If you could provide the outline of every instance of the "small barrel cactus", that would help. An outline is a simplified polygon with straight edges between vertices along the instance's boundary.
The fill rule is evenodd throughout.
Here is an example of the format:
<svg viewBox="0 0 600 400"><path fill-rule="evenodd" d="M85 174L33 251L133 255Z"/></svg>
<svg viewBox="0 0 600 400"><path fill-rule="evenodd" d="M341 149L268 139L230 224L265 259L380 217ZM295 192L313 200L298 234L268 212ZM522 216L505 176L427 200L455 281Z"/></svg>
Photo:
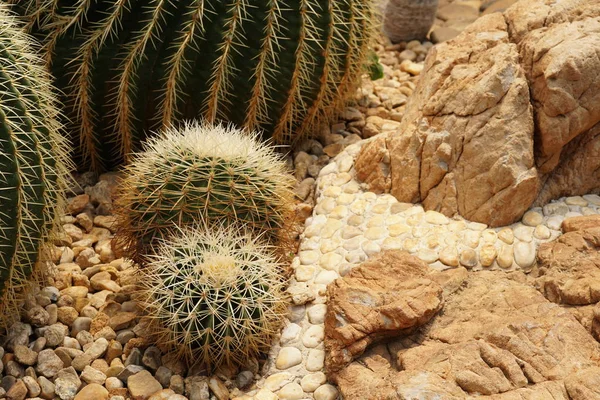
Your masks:
<svg viewBox="0 0 600 400"><path fill-rule="evenodd" d="M202 364L212 371L222 365L233 367L243 365L251 357L267 349L281 325L286 308L282 277L277 263L273 257L269 248L246 233L239 233L240 227L222 227L213 229L190 227L183 229L175 229L167 240L159 241L145 268L140 269L142 287L140 297L151 320L156 342L162 347L173 352L189 364Z"/></svg>
<svg viewBox="0 0 600 400"><path fill-rule="evenodd" d="M0 319L6 324L18 315L19 310L16 304L28 281L41 264L46 242L53 232L65 202L64 197L68 167L66 152L68 147L60 133L61 126L57 121L58 114L48 75L44 69L42 61L37 58L33 43L4 5L0 3Z"/></svg>
<svg viewBox="0 0 600 400"><path fill-rule="evenodd" d="M30 29L44 45L58 86L65 94L64 100L75 141L79 143L80 167L98 170L118 164L136 150L148 132L159 131L181 120L201 117L210 121L223 120L251 130L260 129L277 144L288 144L311 132L315 124L327 119L353 91L363 67L373 33L373 13L375 0L152 0L121 0L71 1L9 0L26 20Z"/></svg>
<svg viewBox="0 0 600 400"><path fill-rule="evenodd" d="M266 236L274 241L281 237L280 233L290 216L293 194L292 189L293 179L287 171L285 163L271 148L257 140L257 133L245 133L233 127L206 123L187 124L183 130L169 129L161 136L150 139L145 145L145 150L135 156L131 164L125 168L125 175L121 182L115 203L118 229L116 241L129 250L133 258L139 261L136 255L146 252L151 242L174 224L185 226L204 220L209 226L216 223L235 224L244 223L257 232L266 232Z"/></svg>

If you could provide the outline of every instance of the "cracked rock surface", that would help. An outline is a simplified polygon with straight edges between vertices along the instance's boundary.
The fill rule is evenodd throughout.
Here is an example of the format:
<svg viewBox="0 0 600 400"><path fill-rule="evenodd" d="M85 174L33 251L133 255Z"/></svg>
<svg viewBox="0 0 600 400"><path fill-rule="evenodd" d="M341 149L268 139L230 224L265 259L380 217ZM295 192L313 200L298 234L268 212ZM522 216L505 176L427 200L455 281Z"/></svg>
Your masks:
<svg viewBox="0 0 600 400"><path fill-rule="evenodd" d="M542 204L564 195L578 195L600 190L600 137L598 125L600 121L600 59L600 8L596 1L572 0L557 2L549 0L521 0L503 12L482 16L454 39L434 47L429 53L419 82L407 106L404 118L396 130L376 138L364 147L356 162L357 176L376 192L389 192L402 202L422 202L426 209L438 211L450 216L458 214L468 219L497 227L512 223L534 204Z"/></svg>

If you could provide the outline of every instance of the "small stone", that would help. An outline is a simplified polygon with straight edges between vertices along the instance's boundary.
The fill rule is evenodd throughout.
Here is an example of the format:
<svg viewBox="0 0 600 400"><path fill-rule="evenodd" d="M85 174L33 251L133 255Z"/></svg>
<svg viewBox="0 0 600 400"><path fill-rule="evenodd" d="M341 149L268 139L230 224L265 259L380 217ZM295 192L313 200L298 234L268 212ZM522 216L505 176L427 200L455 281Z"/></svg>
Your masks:
<svg viewBox="0 0 600 400"><path fill-rule="evenodd" d="M116 331L128 328L134 322L137 317L137 313L127 312L120 312L110 318L109 325L112 329Z"/></svg>
<svg viewBox="0 0 600 400"><path fill-rule="evenodd" d="M299 400L304 397L304 393L300 385L296 383L289 383L282 388L277 394L279 399L284 400Z"/></svg>
<svg viewBox="0 0 600 400"><path fill-rule="evenodd" d="M61 292L62 295L67 295L75 299L76 298L83 298L87 297L88 292L88 288L87 287L79 286L74 286L63 289Z"/></svg>
<svg viewBox="0 0 600 400"><path fill-rule="evenodd" d="M206 377L200 376L194 376L186 378L185 383L185 392L189 399L190 400L208 400L210 397L210 393Z"/></svg>
<svg viewBox="0 0 600 400"><path fill-rule="evenodd" d="M71 326L71 336L75 337L82 331L89 331L92 320L91 318L87 317L78 317L73 323Z"/></svg>
<svg viewBox="0 0 600 400"><path fill-rule="evenodd" d="M308 354L306 362L306 370L313 372L320 371L323 369L325 354L324 350L315 349L311 349Z"/></svg>
<svg viewBox="0 0 600 400"><path fill-rule="evenodd" d="M28 397L37 397L41 394L41 390L40 386L34 377L30 376L25 376L22 380L26 387L27 387Z"/></svg>
<svg viewBox="0 0 600 400"><path fill-rule="evenodd" d="M106 379L106 375L100 371L95 369L90 366L86 366L83 370L80 376L83 381L89 384L92 383L103 384Z"/></svg>
<svg viewBox="0 0 600 400"><path fill-rule="evenodd" d="M64 340L67 332L66 331L67 328L63 325L58 323L49 326L44 332L44 337L46 341L48 347L55 347L61 344Z"/></svg>
<svg viewBox="0 0 600 400"><path fill-rule="evenodd" d="M305 347L310 348L314 348L321 344L324 338L324 325L311 325L305 332L302 337L302 341Z"/></svg>
<svg viewBox="0 0 600 400"><path fill-rule="evenodd" d="M244 370L246 371L242 371L237 375L236 380L236 385L239 389L243 389L247 388L251 384L254 379L254 374L250 371Z"/></svg>
<svg viewBox="0 0 600 400"><path fill-rule="evenodd" d="M477 231L465 231L464 236L463 243L468 246L474 249L478 247L481 235L481 233Z"/></svg>
<svg viewBox="0 0 600 400"><path fill-rule="evenodd" d="M75 397L74 400L107 400L109 396L109 391L98 383L87 384Z"/></svg>
<svg viewBox="0 0 600 400"><path fill-rule="evenodd" d="M512 229L510 228L504 228L498 232L498 238L505 243L509 244L513 244L514 240L514 234Z"/></svg>
<svg viewBox="0 0 600 400"><path fill-rule="evenodd" d="M326 375L322 372L317 372L315 373L311 373L304 376L301 381L301 386L304 392L309 392L307 393L313 392L319 387L326 382Z"/></svg>
<svg viewBox="0 0 600 400"><path fill-rule="evenodd" d="M449 222L448 218L444 215L438 212L434 211L428 211L426 212L425 213L425 221L431 224L438 225L447 225Z"/></svg>
<svg viewBox="0 0 600 400"><path fill-rule="evenodd" d="M218 400L229 400L229 391L223 382L216 376L212 376L208 381L208 385L211 390Z"/></svg>
<svg viewBox="0 0 600 400"><path fill-rule="evenodd" d="M336 400L338 397L338 390L333 386L329 384L325 384L316 389L313 395L315 400Z"/></svg>
<svg viewBox="0 0 600 400"><path fill-rule="evenodd" d="M280 342L281 344L285 344L295 340L298 336L301 330L301 328L299 325L294 323L289 323L283 330L281 334Z"/></svg>
<svg viewBox="0 0 600 400"><path fill-rule="evenodd" d="M6 364L4 374L12 376L16 378L20 378L24 376L24 368L17 362L13 360L9 360Z"/></svg>
<svg viewBox="0 0 600 400"><path fill-rule="evenodd" d="M6 396L8 400L23 400L26 398L28 391L27 387L23 381L19 379L20 380L17 380L15 384L7 391Z"/></svg>
<svg viewBox="0 0 600 400"><path fill-rule="evenodd" d="M475 267L478 263L477 259L477 255L473 249L466 249L461 252L460 257L460 264L464 266L469 269Z"/></svg>
<svg viewBox="0 0 600 400"><path fill-rule="evenodd" d="M366 230L364 237L370 240L377 240L386 237L388 233L386 228L379 227L373 227Z"/></svg>
<svg viewBox="0 0 600 400"><path fill-rule="evenodd" d="M298 255L301 264L306 265L311 265L317 263L319 259L319 253L315 251L301 251Z"/></svg>
<svg viewBox="0 0 600 400"><path fill-rule="evenodd" d="M71 367L62 370L58 372L54 383L55 385L55 393L59 396L61 400L73 400L81 385L82 384L77 375L76 371Z"/></svg>
<svg viewBox="0 0 600 400"><path fill-rule="evenodd" d="M543 215L535 211L530 210L525 213L522 219L523 224L528 226L535 227L539 225L543 222Z"/></svg>
<svg viewBox="0 0 600 400"><path fill-rule="evenodd" d="M512 267L513 263L513 246L509 245L502 245L499 252L497 259L497 262L500 267L506 269Z"/></svg>
<svg viewBox="0 0 600 400"><path fill-rule="evenodd" d="M14 349L14 354L16 361L24 365L31 366L35 364L39 355L35 351L31 350L27 347L22 345L17 345Z"/></svg>
<svg viewBox="0 0 600 400"><path fill-rule="evenodd" d="M123 388L124 386L123 382L117 378L115 377L108 377L105 382L105 386L109 391L115 389Z"/></svg>
<svg viewBox="0 0 600 400"><path fill-rule="evenodd" d="M315 279L315 284L322 284L327 285L335 280L339 277L338 273L334 271L321 271Z"/></svg>
<svg viewBox="0 0 600 400"><path fill-rule="evenodd" d="M17 380L18 379L12 376L4 376L1 381L1 386L5 392L6 391L8 391L16 382Z"/></svg>
<svg viewBox="0 0 600 400"><path fill-rule="evenodd" d="M132 396L133 400L144 400L148 399L151 395L163 389L160 384L152 375L149 371L143 370L129 377L127 381L127 387Z"/></svg>
<svg viewBox="0 0 600 400"><path fill-rule="evenodd" d="M537 225L535 229L533 234L535 238L542 240L545 240L550 238L551 237L551 233L549 229L549 228L544 225Z"/></svg>
<svg viewBox="0 0 600 400"><path fill-rule="evenodd" d="M38 355L38 359L36 368L36 372L42 375L47 378L51 378L55 376L64 366L63 362L55 353L52 349L47 349L42 351Z"/></svg>
<svg viewBox="0 0 600 400"><path fill-rule="evenodd" d="M254 398L256 400L278 400L278 396L272 392L267 389L260 389L257 393Z"/></svg>
<svg viewBox="0 0 600 400"><path fill-rule="evenodd" d="M125 360L124 364L125 366L134 365L141 365L142 354L140 349L138 348L133 348Z"/></svg>
<svg viewBox="0 0 600 400"><path fill-rule="evenodd" d="M518 242L514 248L514 259L517 264L523 269L527 269L531 267L535 261L536 255L536 251L534 243Z"/></svg>
<svg viewBox="0 0 600 400"><path fill-rule="evenodd" d="M422 249L420 249L417 254L418 257L425 262L429 264L431 264L437 261L438 259L438 253L437 251L426 248Z"/></svg>
<svg viewBox="0 0 600 400"><path fill-rule="evenodd" d="M441 250L439 254L439 260L444 264L453 267L457 267L459 264L459 257L458 252L455 246L448 246Z"/></svg>
<svg viewBox="0 0 600 400"><path fill-rule="evenodd" d="M40 387L41 391L40 396L45 399L49 400L54 398L55 394L55 385L51 381L46 378L42 376L41 376L37 378L37 381Z"/></svg>
<svg viewBox="0 0 600 400"><path fill-rule="evenodd" d="M316 325L319 324L323 324L324 322L326 311L326 305L324 304L317 304L310 306L307 311L309 322Z"/></svg>
<svg viewBox="0 0 600 400"><path fill-rule="evenodd" d="M81 330L76 336L76 338L82 347L86 346L88 343L92 343L94 340L92 335L86 330Z"/></svg>
<svg viewBox="0 0 600 400"><path fill-rule="evenodd" d="M567 205L584 207L588 205L588 203L583 197L579 196L575 196L571 197L568 197L564 200Z"/></svg>
<svg viewBox="0 0 600 400"><path fill-rule="evenodd" d="M27 313L27 320L34 326L38 327L42 327L47 325L50 317L47 311L43 307L39 306L32 307Z"/></svg>
<svg viewBox="0 0 600 400"><path fill-rule="evenodd" d="M299 349L292 347L283 347L279 352L276 361L276 367L281 370L284 370L290 368L299 364L302 362L302 355Z"/></svg>
<svg viewBox="0 0 600 400"><path fill-rule="evenodd" d="M306 282L312 279L314 276L316 270L316 266L306 265L301 265L296 268L295 273L296 280L299 282Z"/></svg>
<svg viewBox="0 0 600 400"><path fill-rule="evenodd" d="M147 367L151 370L155 371L162 365L161 359L162 355L160 350L154 346L149 346L144 352L142 359L142 364Z"/></svg>
<svg viewBox="0 0 600 400"><path fill-rule="evenodd" d="M513 231L515 238L523 242L531 242L533 239L533 234L534 228L522 225L518 225Z"/></svg>
<svg viewBox="0 0 600 400"><path fill-rule="evenodd" d="M480 262L483 267L488 267L492 265L495 260L497 256L497 251L494 245L492 244L486 244L481 247L479 255L480 255Z"/></svg>
<svg viewBox="0 0 600 400"><path fill-rule="evenodd" d="M183 378L179 375L173 375L170 380L169 384L169 388L173 390L175 393L179 394L183 394L184 392L184 382Z"/></svg>
<svg viewBox="0 0 600 400"><path fill-rule="evenodd" d="M127 383L129 378L134 375L140 372L145 370L144 367L136 365L128 365L128 366L121 370L121 371L117 376L117 378L126 383ZM108 373L107 376L109 375Z"/></svg>
<svg viewBox="0 0 600 400"><path fill-rule="evenodd" d="M337 270L339 266L343 261L343 257L340 255L336 253L331 252L324 255L320 258L319 265L323 268L327 270L337 271Z"/></svg>

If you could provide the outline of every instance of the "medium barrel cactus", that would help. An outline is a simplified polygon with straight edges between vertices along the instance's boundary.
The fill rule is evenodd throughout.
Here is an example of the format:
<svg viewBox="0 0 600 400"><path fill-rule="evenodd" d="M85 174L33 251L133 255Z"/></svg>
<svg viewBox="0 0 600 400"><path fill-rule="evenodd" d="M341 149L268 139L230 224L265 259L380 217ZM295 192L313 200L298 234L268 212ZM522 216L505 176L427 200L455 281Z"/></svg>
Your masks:
<svg viewBox="0 0 600 400"><path fill-rule="evenodd" d="M169 129L161 136L150 139L145 145L145 150L135 156L132 162L125 170L125 175L120 185L115 203L118 225L117 242L132 252L132 257L138 260L136 254L143 254L155 238L163 236L163 232L173 225L186 226L204 220L210 227L216 223L234 224L246 224L256 232L265 232L269 239L277 239L289 216L293 199L292 185L294 180L287 172L285 163L271 148L257 140L257 133L246 133L230 126L194 123L181 130Z"/></svg>
<svg viewBox="0 0 600 400"><path fill-rule="evenodd" d="M25 35L5 6L0 3L0 319L7 323L19 313L17 302L27 282L42 263L41 258L45 248L44 244L51 234L64 204L65 179L68 165L65 152L68 147L61 135L49 77L45 71L42 62L36 58L30 38Z"/></svg>
<svg viewBox="0 0 600 400"><path fill-rule="evenodd" d="M205 228L195 229L175 230L168 240L160 242L146 267L140 270L142 289L140 294L148 314L152 318L156 342L172 351L190 364L202 364L212 371L221 365L236 366L242 365L259 352L267 349L280 327L286 306L283 288L283 279L268 247L252 239L249 234L238 234L240 227L221 228L211 230Z"/></svg>
<svg viewBox="0 0 600 400"><path fill-rule="evenodd" d="M374 0L119 0L71 1L10 0L25 18L31 30L45 45L46 55L59 88L65 92L65 101L75 142L79 143L80 167L101 170L127 159L150 131L158 131L180 120L201 117L210 121L223 120L251 130L260 129L277 144L288 144L311 132L316 123L324 120L336 111L358 81L372 36Z"/></svg>

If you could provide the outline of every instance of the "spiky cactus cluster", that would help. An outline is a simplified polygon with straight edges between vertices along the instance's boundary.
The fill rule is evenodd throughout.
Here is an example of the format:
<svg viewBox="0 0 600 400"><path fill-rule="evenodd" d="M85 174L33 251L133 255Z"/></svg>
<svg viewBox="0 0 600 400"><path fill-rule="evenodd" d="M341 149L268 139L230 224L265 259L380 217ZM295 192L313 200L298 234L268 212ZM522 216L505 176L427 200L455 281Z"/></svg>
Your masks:
<svg viewBox="0 0 600 400"><path fill-rule="evenodd" d="M329 117L352 92L361 72L372 36L374 0L107 0L85 1L59 0L10 0L26 19L31 30L45 45L46 55L60 89L64 91L74 142L80 143L76 154L84 156L79 166L99 170L126 159L148 133L161 130L176 121L198 117L213 121L221 119L252 130L260 128L277 143L289 143L311 132L316 123Z"/></svg>
<svg viewBox="0 0 600 400"><path fill-rule="evenodd" d="M118 227L117 240L135 255L147 252L154 238L161 237L174 225L183 226L203 221L209 226L218 223L238 225L243 223L256 232L266 232L266 238L276 239L288 218L293 197L291 176L287 172L284 161L271 148L257 140L257 133L246 133L230 126L195 123L187 125L181 130L169 129L162 135L146 142L144 151L136 155L133 161L125 170L125 176L120 185L116 203Z"/></svg>
<svg viewBox="0 0 600 400"><path fill-rule="evenodd" d="M160 240L155 253L148 257L149 261L141 271L145 297L145 307L152 318L156 342L174 351L189 364L202 364L209 369L215 369L222 365L235 366L242 365L251 357L270 346L272 338L279 330L286 307L283 289L283 281L276 261L270 253L269 247L252 239L249 233L237 233L241 227L221 227L214 229L190 229L178 230L167 240Z"/></svg>
<svg viewBox="0 0 600 400"><path fill-rule="evenodd" d="M35 52L30 38L25 35L5 6L0 3L0 320L7 323L18 314L17 300L37 268L42 265L41 258L45 248L44 244L53 231L64 204L65 179L67 172L66 143L60 132L61 127L57 120L57 111L53 94L50 87L50 80Z"/></svg>

